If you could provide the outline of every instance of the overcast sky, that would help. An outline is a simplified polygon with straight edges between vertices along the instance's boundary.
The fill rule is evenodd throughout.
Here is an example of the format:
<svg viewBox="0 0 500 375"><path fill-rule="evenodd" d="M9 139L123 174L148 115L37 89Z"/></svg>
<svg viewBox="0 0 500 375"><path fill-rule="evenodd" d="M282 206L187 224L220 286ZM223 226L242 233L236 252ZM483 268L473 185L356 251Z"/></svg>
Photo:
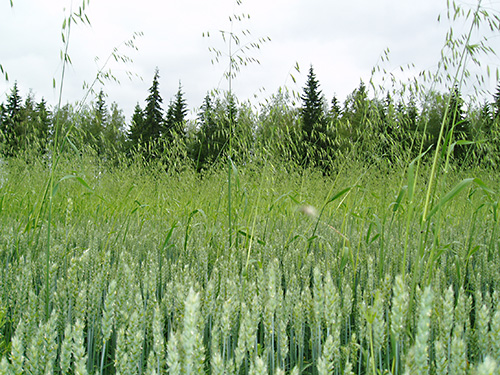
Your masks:
<svg viewBox="0 0 500 375"><path fill-rule="evenodd" d="M446 0L245 0L237 7L234 0L179 0L175 1L133 0L91 0L87 12L92 26L78 25L72 28L69 53L73 63L68 69L64 84L63 102L74 102L84 97L83 82L92 82L100 66L117 46L131 38L134 32L144 32L136 41L138 51L122 47L118 50L134 60L131 64L109 64L110 69L122 84L106 83L104 89L108 103L116 101L129 120L137 101L143 107L156 65L160 71L160 89L165 108L177 90L180 80L190 111L199 107L206 93L215 88L228 89L222 74L227 67L227 58L213 65L209 47L227 50L218 30L230 30L229 16L234 13L251 15L250 20L234 23L234 30L245 44L261 37L270 37L272 41L262 45L260 50L249 51L249 56L259 59L261 64L243 67L233 83L233 90L241 101L257 96L254 102L263 101L283 85L300 92L304 85L309 65L313 65L323 93L330 100L335 94L341 102L359 85L360 79L368 82L373 67L378 64L385 49L390 48L389 62L383 62L382 67L401 76L398 66L413 63L416 69L406 71L405 75L410 76L422 70L436 68L449 24L445 19ZM15 0L11 9L9 0L0 0L0 63L9 74L10 82L0 81L0 101L4 101L16 80L24 98L31 88L37 101L43 97L52 105L57 102L58 92L51 87L53 79L60 83L61 24L71 5L70 0ZM496 83L492 77L484 88L494 91ZM249 29L252 34L249 38L241 35L241 29ZM140 77L129 81L126 70ZM482 3L493 8L495 1L487 0ZM302 71L300 75L293 69L297 62ZM81 5L81 0L74 0L73 9ZM298 83L293 82L289 73L293 73ZM500 64L493 60L493 69ZM210 38L202 37L208 30ZM439 14L442 18L441 24L437 21Z"/></svg>

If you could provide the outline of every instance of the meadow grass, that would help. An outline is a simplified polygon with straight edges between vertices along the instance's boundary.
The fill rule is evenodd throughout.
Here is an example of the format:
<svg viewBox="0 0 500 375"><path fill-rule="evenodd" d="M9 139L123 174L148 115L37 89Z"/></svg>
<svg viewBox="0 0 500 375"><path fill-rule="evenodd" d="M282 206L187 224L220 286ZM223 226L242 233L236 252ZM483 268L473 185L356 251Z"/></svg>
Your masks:
<svg viewBox="0 0 500 375"><path fill-rule="evenodd" d="M482 170L449 172L438 201L472 175L476 177L439 209L422 230L421 220L427 187L424 178L416 179L412 202L399 192L408 179L401 170L365 167L358 161L329 178L319 172L271 162L258 167L250 165L233 168L230 206L227 169L221 168L201 176L189 168L170 174L160 167L132 164L115 168L101 166L90 156L61 158L54 181L59 186L52 199L51 236L48 285L45 279L48 220L36 220L38 193L44 189L50 169L40 160L13 159L4 165L4 181L1 191L1 280L0 309L3 313L1 329L4 350L3 369L13 372L22 371L69 373L267 373L363 373L428 371L432 373L467 373L498 364L499 312L499 251L497 207L498 193L483 186L498 186L498 174ZM422 163L419 171L424 177L431 166ZM309 215L304 207L317 208ZM232 226L227 219L231 208ZM48 316L45 298L49 295Z"/></svg>

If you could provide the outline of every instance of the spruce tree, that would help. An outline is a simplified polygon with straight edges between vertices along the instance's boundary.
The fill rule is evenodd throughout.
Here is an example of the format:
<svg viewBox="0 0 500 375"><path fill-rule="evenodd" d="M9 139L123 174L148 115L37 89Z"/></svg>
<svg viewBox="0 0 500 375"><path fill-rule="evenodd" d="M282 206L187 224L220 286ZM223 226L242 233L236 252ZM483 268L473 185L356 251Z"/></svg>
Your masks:
<svg viewBox="0 0 500 375"><path fill-rule="evenodd" d="M333 146L333 137L328 128L328 121L325 109L324 98L319 88L319 84L311 64L303 95L301 96L302 102L301 114L303 139L301 155L302 161L307 165L320 166L325 171L329 168Z"/></svg>
<svg viewBox="0 0 500 375"><path fill-rule="evenodd" d="M8 97L6 105L4 106L3 117L0 127L0 133L4 147L3 151L6 156L14 156L15 152L17 152L19 140L17 138L21 121L22 101L17 84L17 82L15 82L10 94Z"/></svg>
<svg viewBox="0 0 500 375"><path fill-rule="evenodd" d="M16 133L17 145L18 151L22 150L33 149L35 142L36 144L35 133L36 109L36 105L34 95L31 91L27 96L21 109L19 119L18 125L16 127Z"/></svg>
<svg viewBox="0 0 500 375"><path fill-rule="evenodd" d="M302 125L304 140L311 143L314 143L313 131L315 127L321 126L324 120L324 116L322 92L319 88L319 83L314 72L313 66L311 64L303 94L301 97L303 104L301 111Z"/></svg>
<svg viewBox="0 0 500 375"><path fill-rule="evenodd" d="M107 106L105 100L105 95L102 89L101 89L97 97L97 100L94 107L96 117L99 122L100 123L104 125L106 123L108 115Z"/></svg>
<svg viewBox="0 0 500 375"><path fill-rule="evenodd" d="M173 130L174 126L174 120L175 122L174 115L174 104L172 100L171 100L168 105L164 123L164 128L162 133L164 134L164 138L170 140L172 137L171 131Z"/></svg>
<svg viewBox="0 0 500 375"><path fill-rule="evenodd" d="M47 103L43 97L40 102L36 106L36 129L37 135L40 139L44 141L48 141L50 131L51 123L51 111L47 108Z"/></svg>
<svg viewBox="0 0 500 375"><path fill-rule="evenodd" d="M162 104L163 100L159 92L159 69L156 67L152 85L149 90L149 95L146 100L146 106L144 112L143 132L141 132L143 142L146 143L154 142L158 141L162 133L164 124Z"/></svg>
<svg viewBox="0 0 500 375"><path fill-rule="evenodd" d="M48 148L51 129L52 123L52 116L51 111L47 108L47 103L43 97L40 102L36 106L36 117L34 126L35 128L35 135L38 139L42 154L46 152Z"/></svg>
<svg viewBox="0 0 500 375"><path fill-rule="evenodd" d="M22 98L19 92L18 85L17 87L17 82L15 82L7 101L6 110L6 114L8 119L14 120L16 116L18 116L20 113L22 105Z"/></svg>
<svg viewBox="0 0 500 375"><path fill-rule="evenodd" d="M192 151L192 158L195 163L198 172L205 168L206 165L214 159L213 150L213 140L216 127L215 115L211 96L207 94L204 99L197 118L198 129L195 142Z"/></svg>
<svg viewBox="0 0 500 375"><path fill-rule="evenodd" d="M187 106L182 89L180 82L179 83L179 87L175 97L174 101L171 102L167 111L166 128L167 132L167 136L171 137L172 139L178 137L184 137L184 132L185 119L187 112Z"/></svg>
<svg viewBox="0 0 500 375"><path fill-rule="evenodd" d="M129 147L128 145L129 151L133 149L137 149L143 141L144 137L144 113L138 102L135 107L133 115L131 121L131 123L128 134L127 133Z"/></svg>
<svg viewBox="0 0 500 375"><path fill-rule="evenodd" d="M336 121L340 118L342 110L341 109L340 104L336 96L337 95L334 95L331 102L330 116L332 120L332 121Z"/></svg>

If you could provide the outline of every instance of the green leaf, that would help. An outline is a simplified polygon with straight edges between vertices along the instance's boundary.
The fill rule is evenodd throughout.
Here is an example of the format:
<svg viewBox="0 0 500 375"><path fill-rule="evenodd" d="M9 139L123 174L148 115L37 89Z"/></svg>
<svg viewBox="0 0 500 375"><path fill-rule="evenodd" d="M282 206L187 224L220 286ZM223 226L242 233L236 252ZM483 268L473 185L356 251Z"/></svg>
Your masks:
<svg viewBox="0 0 500 375"><path fill-rule="evenodd" d="M76 180L78 183L91 192L93 192L93 191L89 186L81 177L75 175L75 174L71 174L63 177L56 183L53 189L52 194L53 198L56 194L59 186L61 182L68 180Z"/></svg>
<svg viewBox="0 0 500 375"><path fill-rule="evenodd" d="M174 223L171 227L167 234L162 247L162 252L166 249L171 237L172 237L173 231L176 227L177 223Z"/></svg>
<svg viewBox="0 0 500 375"><path fill-rule="evenodd" d="M299 204L300 203L298 199L295 197L291 195L288 195L291 200L296 204Z"/></svg>
<svg viewBox="0 0 500 375"><path fill-rule="evenodd" d="M76 146L71 140L68 136L65 136L66 140L69 144L76 154L80 156L80 153ZM55 85L55 81L54 79L54 83Z"/></svg>
<svg viewBox="0 0 500 375"><path fill-rule="evenodd" d="M273 210L274 207L278 202L287 197L292 197L289 196L290 192L286 192L288 193L283 194L273 201L273 202L270 206L268 210L269 212ZM292 198L292 201L293 200L298 203L297 201Z"/></svg>
<svg viewBox="0 0 500 375"><path fill-rule="evenodd" d="M468 178L461 181L437 203L429 213L427 216L426 220L428 220L442 208L445 204L456 196L464 189L470 185L476 179L472 178Z"/></svg>
<svg viewBox="0 0 500 375"><path fill-rule="evenodd" d="M325 206L330 203L337 199L352 189L352 187L349 187L342 190L336 194L325 203Z"/></svg>
<svg viewBox="0 0 500 375"><path fill-rule="evenodd" d="M393 209L392 207L393 212L396 212L399 208L402 200L405 194L408 189L408 185L407 187L406 185L402 187L397 197L395 202L393 204Z"/></svg>
<svg viewBox="0 0 500 375"><path fill-rule="evenodd" d="M313 235L306 240L310 243L317 238L318 238L318 235Z"/></svg>
<svg viewBox="0 0 500 375"><path fill-rule="evenodd" d="M467 260L468 262L469 258L473 256L480 248L479 244L478 246L477 244L476 246L469 250L468 254L467 255Z"/></svg>
<svg viewBox="0 0 500 375"><path fill-rule="evenodd" d="M369 244L371 244L375 241L380 237L380 233L378 233L374 235L369 242Z"/></svg>
<svg viewBox="0 0 500 375"><path fill-rule="evenodd" d="M244 231L243 230L239 230L238 233L244 236L253 241L254 240L258 241L256 242L264 246L266 243L262 240L258 238L253 238L255 237L250 234L248 234Z"/></svg>
<svg viewBox="0 0 500 375"><path fill-rule="evenodd" d="M301 236L297 234L297 235L294 236L286 243L285 248L286 248L292 243L298 239L302 237Z"/></svg>
<svg viewBox="0 0 500 375"><path fill-rule="evenodd" d="M136 200L133 202L137 204L137 208L136 206L130 213L131 215L135 213L138 209L143 208L149 207L147 206L149 205L145 205L141 204L138 200Z"/></svg>
<svg viewBox="0 0 500 375"><path fill-rule="evenodd" d="M480 179L476 177L475 179L474 177L474 183L475 183L484 191L489 195L490 194L494 195L496 193L491 189Z"/></svg>
<svg viewBox="0 0 500 375"><path fill-rule="evenodd" d="M474 141L460 140L451 144L448 150L448 154L451 155L453 152L455 147L458 145L458 146L463 145L468 145L475 144L475 142Z"/></svg>
<svg viewBox="0 0 500 375"><path fill-rule="evenodd" d="M7 72L6 72L1 64L0 65L0 71L4 76L5 80L7 81L9 80Z"/></svg>

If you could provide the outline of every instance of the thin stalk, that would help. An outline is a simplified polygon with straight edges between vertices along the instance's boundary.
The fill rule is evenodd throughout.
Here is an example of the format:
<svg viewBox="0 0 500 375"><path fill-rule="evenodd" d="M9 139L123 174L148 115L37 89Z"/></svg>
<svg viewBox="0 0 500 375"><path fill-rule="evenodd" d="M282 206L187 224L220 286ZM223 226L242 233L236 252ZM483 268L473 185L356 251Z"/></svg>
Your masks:
<svg viewBox="0 0 500 375"><path fill-rule="evenodd" d="M50 248L51 230L52 208L52 193L49 196L48 218L47 231L47 240L45 265L46 269L45 282L46 291L45 302L46 321L48 321L50 314L50 274ZM52 191L52 187L53 181L52 174L49 178L50 180L49 185L50 183L50 191Z"/></svg>
<svg viewBox="0 0 500 375"><path fill-rule="evenodd" d="M228 217L229 237L229 249L232 248L232 216L231 197L232 196L231 189L231 178L232 170L231 159L229 156L228 161Z"/></svg>
<svg viewBox="0 0 500 375"><path fill-rule="evenodd" d="M228 45L229 57L229 68L228 72L229 72L228 78L228 82L229 94L232 95L232 70L233 60L232 49L233 29L233 21L231 21L231 29L229 41Z"/></svg>
<svg viewBox="0 0 500 375"><path fill-rule="evenodd" d="M47 241L45 262L46 270L45 281L46 293L45 300L46 320L48 321L50 314L50 285L49 279L51 244L51 231L52 209L52 204L54 184L54 177L59 158L58 153L58 149L60 126L60 110L62 101L63 89L66 67L68 60L68 54L71 31L71 15L68 19L66 36L64 39L65 46L62 65L61 80L59 89L58 108L56 119L56 125L53 148L48 187L49 200L48 205ZM70 15L72 14L72 10L70 7Z"/></svg>
<svg viewBox="0 0 500 375"><path fill-rule="evenodd" d="M103 375L104 366L104 362L106 350L106 341L104 341L103 344L102 354L101 358L100 371L100 375Z"/></svg>
<svg viewBox="0 0 500 375"><path fill-rule="evenodd" d="M428 184L422 219L422 223L425 223L427 219L427 215L429 208L430 199L437 168L438 158L439 158L441 142L443 137L445 126L449 115L451 99L451 95L448 95L447 102L444 113L437 142ZM481 0L479 0L472 23L468 32L460 58L457 70L454 76L452 87L456 86L461 71L463 71L463 65L469 49L468 48L472 33L477 23L477 15L481 6Z"/></svg>
<svg viewBox="0 0 500 375"><path fill-rule="evenodd" d="M369 334L370 354L370 363L372 370L373 375L377 375L377 373L375 361L374 347L373 340L373 322L369 324L369 330L368 328Z"/></svg>

